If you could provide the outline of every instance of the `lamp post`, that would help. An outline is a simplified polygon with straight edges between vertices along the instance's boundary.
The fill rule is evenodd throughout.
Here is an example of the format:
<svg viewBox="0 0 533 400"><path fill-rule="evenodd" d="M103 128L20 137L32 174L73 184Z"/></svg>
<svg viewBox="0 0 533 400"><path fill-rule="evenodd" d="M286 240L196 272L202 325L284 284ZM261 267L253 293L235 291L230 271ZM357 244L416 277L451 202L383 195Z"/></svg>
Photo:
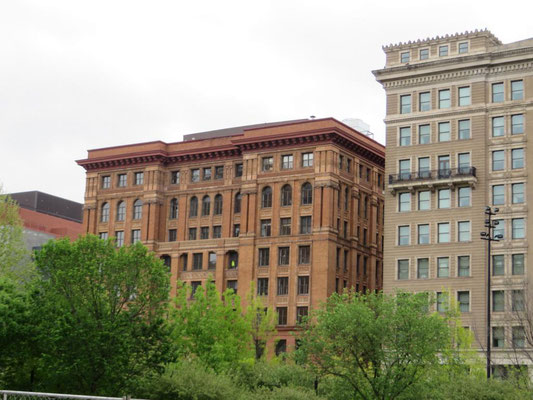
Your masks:
<svg viewBox="0 0 533 400"><path fill-rule="evenodd" d="M491 242L498 241L504 237L500 234L494 236L493 231L499 222L497 221L492 221L492 216L496 215L500 209L487 206L485 209L485 214L487 217L484 225L487 229L487 231L481 232L481 240L488 240L487 253L487 306L486 310L487 316L486 321L486 369L487 379L489 379L491 375Z"/></svg>

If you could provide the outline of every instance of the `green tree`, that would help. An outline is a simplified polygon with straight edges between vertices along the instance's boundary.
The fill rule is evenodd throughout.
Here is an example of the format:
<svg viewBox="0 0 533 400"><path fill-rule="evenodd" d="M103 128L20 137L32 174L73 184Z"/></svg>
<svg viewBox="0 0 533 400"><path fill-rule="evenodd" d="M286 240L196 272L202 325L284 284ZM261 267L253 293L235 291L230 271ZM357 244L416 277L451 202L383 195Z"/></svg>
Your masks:
<svg viewBox="0 0 533 400"><path fill-rule="evenodd" d="M17 284L23 284L29 282L33 275L33 269L29 253L26 249L23 234L23 226L19 214L19 205L8 195L2 194L2 189L0 186L0 277L6 277L12 280Z"/></svg>
<svg viewBox="0 0 533 400"><path fill-rule="evenodd" d="M296 355L305 362L316 375L336 377L350 387L352 392L351 399L393 399L400 398L407 393L413 394L412 390L430 374L433 369L441 367L439 353L449 349L454 335L446 318L436 313L427 313L428 297L423 294L414 295L400 292L397 297L380 294L369 294L346 293L332 295L325 306L313 313L300 337L301 345Z"/></svg>
<svg viewBox="0 0 533 400"><path fill-rule="evenodd" d="M209 279L204 286L198 287L194 295L194 300L191 301L191 287L181 283L177 292L176 309L172 311L172 337L178 350L179 358L191 359L197 358L205 365L219 372L227 369L240 361L251 357L248 341L248 328L245 320L242 315L239 297L234 294L232 290L228 290L222 295L217 291L214 283Z"/></svg>
<svg viewBox="0 0 533 400"><path fill-rule="evenodd" d="M104 241L93 235L89 235L71 243L67 238L47 243L36 256L37 267L43 278L37 282L32 303L33 318L38 321L39 337L42 352L41 369L37 372L41 389L65 392L106 395L121 395L131 388L138 377L162 369L162 363L168 360L171 353L168 327L166 321L169 292L169 277L163 264L140 243L127 247L116 249L113 241Z"/></svg>
<svg viewBox="0 0 533 400"><path fill-rule="evenodd" d="M246 319L252 343L254 349L255 359L258 360L264 355L267 342L275 337L277 333L276 329L277 319L277 313L273 311L273 309L265 306L262 300L255 292L255 286L252 282L247 298L247 304L245 317Z"/></svg>

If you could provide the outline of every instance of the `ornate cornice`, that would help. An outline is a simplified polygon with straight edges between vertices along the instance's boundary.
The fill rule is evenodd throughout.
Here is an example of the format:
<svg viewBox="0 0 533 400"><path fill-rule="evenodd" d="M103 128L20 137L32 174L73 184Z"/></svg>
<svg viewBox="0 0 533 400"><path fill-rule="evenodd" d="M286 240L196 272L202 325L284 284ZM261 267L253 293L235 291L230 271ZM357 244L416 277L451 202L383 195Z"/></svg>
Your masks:
<svg viewBox="0 0 533 400"><path fill-rule="evenodd" d="M486 28L483 30L467 31L459 33L451 34L447 34L443 36L437 36L430 38L423 39L419 39L415 41L401 42L394 44L390 44L381 47L385 52L396 50L403 49L414 46L419 47L417 46L429 45L433 44L440 43L451 40L463 40L481 36L489 38L493 41L494 44L502 44L502 42L493 34Z"/></svg>

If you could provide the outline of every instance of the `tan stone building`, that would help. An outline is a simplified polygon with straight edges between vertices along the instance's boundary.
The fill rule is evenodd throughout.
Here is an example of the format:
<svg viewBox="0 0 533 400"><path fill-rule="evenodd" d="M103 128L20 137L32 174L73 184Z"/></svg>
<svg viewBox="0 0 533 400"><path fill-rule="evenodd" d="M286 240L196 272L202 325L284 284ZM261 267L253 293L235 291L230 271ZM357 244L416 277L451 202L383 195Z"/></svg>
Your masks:
<svg viewBox="0 0 533 400"><path fill-rule="evenodd" d="M119 245L140 240L165 260L171 271L173 294L179 279L197 287L211 275L220 291L233 287L243 297L249 290L251 282L255 282L257 294L278 312L281 341L278 350L294 342L290 333L299 317L307 314L310 308L318 305L336 290L352 286L359 290L380 289L382 285L384 147L370 138L331 118L316 120L303 120L243 127L186 135L182 143L153 142L90 150L87 159L77 162L87 170L84 216L85 231L105 238L115 236Z"/></svg>
<svg viewBox="0 0 533 400"><path fill-rule="evenodd" d="M497 234L503 234L503 240L493 244L492 305L492 340L494 365L509 364L513 357L524 363L523 352L512 349L527 345L523 331L513 312L524 305L525 286L533 271L528 265L533 256L527 238L527 231L533 232L533 222L527 204L528 193L533 195L533 182L527 182L533 171L533 147L528 144L528 133L533 133L533 38L504 45L490 31L484 30L385 46L386 66L373 72L385 89L387 98L386 115L386 213L388 227L385 238L384 291L390 292L398 288L414 291L429 291L437 294L437 308L445 308L447 299L443 293L448 291L459 304L465 325L472 329L480 347L486 343L486 242L480 239L480 232L484 231L485 206L499 206Z"/></svg>

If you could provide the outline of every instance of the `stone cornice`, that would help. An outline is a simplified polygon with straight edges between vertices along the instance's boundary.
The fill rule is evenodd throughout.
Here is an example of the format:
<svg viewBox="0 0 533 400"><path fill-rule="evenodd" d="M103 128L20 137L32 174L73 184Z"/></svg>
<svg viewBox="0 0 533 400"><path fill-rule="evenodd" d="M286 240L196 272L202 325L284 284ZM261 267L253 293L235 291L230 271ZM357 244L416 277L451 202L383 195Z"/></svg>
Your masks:
<svg viewBox="0 0 533 400"><path fill-rule="evenodd" d="M405 49L413 47L420 47L425 45L440 44L438 43L448 42L451 40L463 40L470 39L481 36L486 37L490 39L496 44L502 44L502 42L493 34L487 29L481 30L477 30L473 31L467 31L459 33L451 34L447 34L443 36L437 36L430 38L423 39L419 39L415 41L401 42L384 46L381 48L386 52L397 50Z"/></svg>

